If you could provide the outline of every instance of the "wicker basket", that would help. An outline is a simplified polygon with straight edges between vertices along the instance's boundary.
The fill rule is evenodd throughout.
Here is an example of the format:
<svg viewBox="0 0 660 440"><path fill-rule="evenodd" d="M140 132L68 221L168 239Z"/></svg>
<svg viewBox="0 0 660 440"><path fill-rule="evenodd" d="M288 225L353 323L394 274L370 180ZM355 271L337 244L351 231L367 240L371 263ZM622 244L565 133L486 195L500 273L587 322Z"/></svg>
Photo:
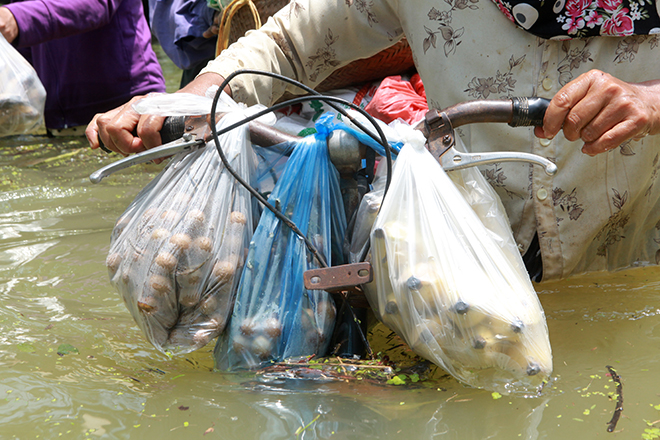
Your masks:
<svg viewBox="0 0 660 440"><path fill-rule="evenodd" d="M411 49L405 39L371 57L355 61L334 72L331 76L325 79L316 89L320 92L341 88L381 79L387 76L396 75L412 70L414 66ZM288 4L290 0L235 0L225 9L232 14L225 14L224 26L228 26L228 41L224 42L222 38L218 38L218 53L226 46L236 41L249 30L256 29L258 25L253 12L256 8L262 24L273 14ZM235 9L231 12L232 4ZM251 2L255 9L250 6Z"/></svg>
<svg viewBox="0 0 660 440"><path fill-rule="evenodd" d="M401 74L414 69L414 64L411 50L407 40L403 39L389 48L380 52L369 58L357 60L341 68L334 72L320 84L316 88L317 91L322 92L372 81L382 79L388 76Z"/></svg>
<svg viewBox="0 0 660 440"><path fill-rule="evenodd" d="M223 39L222 30L219 36L216 51L216 56L226 47L234 42L244 35L247 31L258 28L262 24L266 22L268 18L288 4L291 0L234 0L224 9L221 21L221 26L227 27L228 31ZM255 11L259 14L260 23L255 16Z"/></svg>

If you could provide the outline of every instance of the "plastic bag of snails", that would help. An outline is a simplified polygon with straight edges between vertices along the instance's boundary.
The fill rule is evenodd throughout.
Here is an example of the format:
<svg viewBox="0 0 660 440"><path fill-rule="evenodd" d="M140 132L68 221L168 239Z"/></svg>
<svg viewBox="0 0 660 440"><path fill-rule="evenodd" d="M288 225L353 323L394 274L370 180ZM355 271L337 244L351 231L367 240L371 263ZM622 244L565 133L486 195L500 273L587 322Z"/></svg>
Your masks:
<svg viewBox="0 0 660 440"><path fill-rule="evenodd" d="M416 353L440 366L460 381L471 386L504 392L529 391L542 385L552 372L552 355L544 312L526 271L499 198L476 168L446 173L426 149L422 134L414 134L397 158L390 186L371 230L371 258L375 280L364 288L371 306L381 321L399 334Z"/></svg>
<svg viewBox="0 0 660 440"><path fill-rule="evenodd" d="M327 350L334 327L336 310L333 300L326 291L305 289L302 276L306 270L320 267L321 263L308 248L302 238L269 210L264 210L251 242L239 285L229 326L221 336L215 348L216 367L226 371L259 367L268 363L294 357L318 355L323 356ZM317 124L318 133L304 138L296 145L268 199L270 204L276 207L290 219L318 252L327 265L342 264L341 248L346 226L346 222L340 190L338 173L330 161L326 143L327 133Z"/></svg>
<svg viewBox="0 0 660 440"><path fill-rule="evenodd" d="M149 341L162 352L180 354L201 348L223 331L233 304L235 290L253 228L250 193L229 173L222 162L212 140L206 146L188 154L182 153L174 157L168 165L136 198L117 222L113 232L107 263L112 285L118 290L131 314ZM248 124L220 135L220 145L231 166L244 180L249 181L254 167L254 155L249 139ZM244 111L235 109L223 117L218 124L219 129L241 120L245 115Z"/></svg>
<svg viewBox="0 0 660 440"><path fill-rule="evenodd" d="M0 137L14 135L31 133L43 125L44 110L46 95L45 89L32 65L0 34Z"/></svg>

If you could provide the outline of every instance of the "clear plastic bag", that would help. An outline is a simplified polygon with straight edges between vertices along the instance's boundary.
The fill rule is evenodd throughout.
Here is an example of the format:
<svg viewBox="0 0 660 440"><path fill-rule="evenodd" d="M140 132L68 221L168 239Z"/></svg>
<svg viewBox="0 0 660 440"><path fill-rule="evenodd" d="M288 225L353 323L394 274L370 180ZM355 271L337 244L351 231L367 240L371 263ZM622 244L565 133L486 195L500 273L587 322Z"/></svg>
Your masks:
<svg viewBox="0 0 660 440"><path fill-rule="evenodd" d="M164 170L144 188L117 222L113 232L107 264L112 283L122 296L127 307L149 341L160 351L175 354L185 353L201 348L223 331L232 308L235 291L253 229L251 200L249 192L230 174L221 161L213 141L198 150L175 156ZM249 128L247 124L220 136L220 144L231 166L245 181L250 181L255 159L249 138ZM235 105L218 123L218 130L237 122L245 116L244 108Z"/></svg>
<svg viewBox="0 0 660 440"><path fill-rule="evenodd" d="M378 165L370 191L363 196L357 209L355 216L355 220L351 232L348 258L350 263L355 263L362 262L370 248L370 236L372 227L379 212L385 190L387 166L384 160L381 160Z"/></svg>
<svg viewBox="0 0 660 440"><path fill-rule="evenodd" d="M459 380L469 385L503 392L524 391L540 386L552 372L552 358L547 326L543 310L525 269L500 200L477 169L470 169L452 172L450 177L424 147L423 135L405 146L396 160L391 185L371 231L371 258L375 281L365 286L365 293L374 311L381 321L399 334L416 353L440 366Z"/></svg>
<svg viewBox="0 0 660 440"><path fill-rule="evenodd" d="M32 133L43 125L43 120L46 92L35 70L25 58L0 34L0 137Z"/></svg>
<svg viewBox="0 0 660 440"><path fill-rule="evenodd" d="M300 356L323 355L327 349L335 323L336 309L331 296L325 291L304 289L303 274L306 270L319 267L319 263L307 249L302 239L270 211L266 209L261 217L250 246L238 289L229 327L221 336L215 350L216 367L223 371L258 367L266 363ZM328 132L317 123L319 133L304 138L296 144L283 172L269 197L269 202L280 209L316 247L328 265L342 264L341 249L346 226L346 221L339 186L338 173L329 159L326 142Z"/></svg>

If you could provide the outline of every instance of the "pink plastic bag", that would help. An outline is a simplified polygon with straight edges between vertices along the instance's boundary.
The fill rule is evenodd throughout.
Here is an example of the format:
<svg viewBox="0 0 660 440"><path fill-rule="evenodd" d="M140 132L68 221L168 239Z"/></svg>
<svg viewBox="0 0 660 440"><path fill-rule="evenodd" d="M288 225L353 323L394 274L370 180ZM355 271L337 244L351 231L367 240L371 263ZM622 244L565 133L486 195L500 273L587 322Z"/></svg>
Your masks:
<svg viewBox="0 0 660 440"><path fill-rule="evenodd" d="M425 91L422 81L418 74L414 74L409 80L404 79L400 76L393 76L385 78L376 92L373 98L365 108L368 113L388 124L397 119L401 119L412 125L414 123L422 119L428 110Z"/></svg>

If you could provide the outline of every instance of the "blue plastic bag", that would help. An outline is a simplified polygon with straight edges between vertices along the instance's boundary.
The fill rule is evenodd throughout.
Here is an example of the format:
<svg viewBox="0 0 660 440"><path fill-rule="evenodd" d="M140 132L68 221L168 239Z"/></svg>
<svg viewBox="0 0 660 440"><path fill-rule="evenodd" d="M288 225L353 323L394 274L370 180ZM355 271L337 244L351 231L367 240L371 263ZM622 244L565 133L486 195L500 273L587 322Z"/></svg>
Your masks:
<svg viewBox="0 0 660 440"><path fill-rule="evenodd" d="M380 156L386 156L385 148L378 142L361 130L354 127L353 124L344 122L339 119L336 121L333 113L327 113L320 117L316 125L317 130L319 130L319 126L323 126L323 130L331 132L335 130L341 130L346 132L357 139L360 143L369 147L375 151ZM398 134L381 121L376 120L387 139L391 154L393 159L398 155L404 143L399 138ZM375 135L376 131L371 127L370 123L364 116L357 112L352 110L347 110L351 115L364 126L371 129Z"/></svg>
<svg viewBox="0 0 660 440"><path fill-rule="evenodd" d="M239 284L233 311L227 328L216 345L215 356L216 366L221 370L232 370L257 367L266 363L295 357L325 354L334 328L336 309L331 297L326 291L306 290L303 283L303 274L306 270L321 267L306 247L303 240L269 210L264 210L249 247L248 254ZM345 215L339 185L339 175L329 159L326 142L328 130L319 123L318 133L304 138L297 144L268 200L289 218L314 245L329 265L342 263L341 250L346 224Z"/></svg>

